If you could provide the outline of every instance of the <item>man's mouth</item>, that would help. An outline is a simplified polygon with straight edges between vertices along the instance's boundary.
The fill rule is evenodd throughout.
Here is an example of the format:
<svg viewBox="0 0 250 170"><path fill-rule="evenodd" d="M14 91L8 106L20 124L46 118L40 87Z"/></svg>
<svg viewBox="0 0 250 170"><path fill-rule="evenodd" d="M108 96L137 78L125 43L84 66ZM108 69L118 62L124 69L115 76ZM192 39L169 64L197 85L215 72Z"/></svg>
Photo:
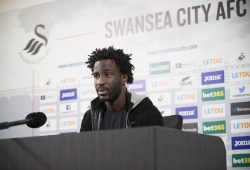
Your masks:
<svg viewBox="0 0 250 170"><path fill-rule="evenodd" d="M98 96L99 95L106 95L108 92L109 91L105 88L101 88L97 89Z"/></svg>

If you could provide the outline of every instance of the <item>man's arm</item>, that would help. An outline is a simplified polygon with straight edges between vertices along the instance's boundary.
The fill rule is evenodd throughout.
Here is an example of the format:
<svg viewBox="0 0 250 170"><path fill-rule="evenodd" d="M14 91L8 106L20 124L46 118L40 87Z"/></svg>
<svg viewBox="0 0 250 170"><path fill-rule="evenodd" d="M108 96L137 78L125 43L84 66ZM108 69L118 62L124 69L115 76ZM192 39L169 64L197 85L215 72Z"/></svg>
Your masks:
<svg viewBox="0 0 250 170"><path fill-rule="evenodd" d="M89 109L84 115L83 119L82 120L80 132L85 131L91 131L92 129L91 116L91 112Z"/></svg>
<svg viewBox="0 0 250 170"><path fill-rule="evenodd" d="M141 101L141 103L134 108L129 115L129 122L131 126L131 127L150 126L163 126L163 121L162 116L160 112L153 104L151 100L147 97Z"/></svg>
<svg viewBox="0 0 250 170"><path fill-rule="evenodd" d="M153 103L149 104L148 103L148 108L146 110L147 113L146 114L144 122L147 126L152 126L154 125L163 126L163 120L162 116L160 112L153 104Z"/></svg>

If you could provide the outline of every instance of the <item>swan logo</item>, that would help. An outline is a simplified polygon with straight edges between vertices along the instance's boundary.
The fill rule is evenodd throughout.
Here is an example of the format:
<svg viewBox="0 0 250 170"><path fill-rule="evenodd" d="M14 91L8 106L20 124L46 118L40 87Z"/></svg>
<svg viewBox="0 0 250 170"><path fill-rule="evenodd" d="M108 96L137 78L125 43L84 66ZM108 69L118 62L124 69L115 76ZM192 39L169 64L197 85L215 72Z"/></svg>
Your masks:
<svg viewBox="0 0 250 170"><path fill-rule="evenodd" d="M37 40L34 38L31 39L23 50L23 51L27 51L26 52L31 54L32 55L36 55L39 51L40 49L43 45L46 46L48 41L46 37L38 32L38 28L42 28L45 29L45 26L43 25L37 25L35 28L35 34L45 42L39 42L41 41Z"/></svg>
<svg viewBox="0 0 250 170"><path fill-rule="evenodd" d="M48 54L49 49L45 47L48 45L48 40L46 36L41 33L44 29L45 31L45 25L39 24L40 25L36 25L34 31L35 37L31 38L26 45L19 54L23 60L25 62L32 65L34 64L38 64Z"/></svg>
<svg viewBox="0 0 250 170"><path fill-rule="evenodd" d="M246 56L243 52L241 53L240 54L237 58L237 61L240 63L244 62L246 60Z"/></svg>

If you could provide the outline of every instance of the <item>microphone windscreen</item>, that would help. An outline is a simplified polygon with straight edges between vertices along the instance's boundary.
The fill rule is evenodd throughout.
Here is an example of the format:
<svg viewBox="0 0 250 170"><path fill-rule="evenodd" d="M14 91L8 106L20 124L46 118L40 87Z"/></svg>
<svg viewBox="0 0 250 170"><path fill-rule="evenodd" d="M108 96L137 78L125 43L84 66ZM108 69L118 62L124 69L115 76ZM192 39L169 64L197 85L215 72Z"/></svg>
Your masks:
<svg viewBox="0 0 250 170"><path fill-rule="evenodd" d="M33 112L35 113L31 113L26 116L26 119L29 119L30 121L26 123L28 127L33 128L37 128L42 126L46 123L47 119L46 115L44 113L40 112Z"/></svg>

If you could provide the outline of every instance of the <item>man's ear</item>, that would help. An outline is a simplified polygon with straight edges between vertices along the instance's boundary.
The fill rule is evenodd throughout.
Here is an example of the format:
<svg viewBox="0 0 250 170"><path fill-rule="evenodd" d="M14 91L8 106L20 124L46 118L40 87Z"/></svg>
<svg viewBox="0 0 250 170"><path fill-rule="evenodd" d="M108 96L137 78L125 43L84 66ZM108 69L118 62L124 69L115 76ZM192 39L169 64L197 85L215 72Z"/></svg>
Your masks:
<svg viewBox="0 0 250 170"><path fill-rule="evenodd" d="M121 77L122 81L121 79L122 83L122 85L125 85L126 84L128 80L128 76L126 74L122 74Z"/></svg>

